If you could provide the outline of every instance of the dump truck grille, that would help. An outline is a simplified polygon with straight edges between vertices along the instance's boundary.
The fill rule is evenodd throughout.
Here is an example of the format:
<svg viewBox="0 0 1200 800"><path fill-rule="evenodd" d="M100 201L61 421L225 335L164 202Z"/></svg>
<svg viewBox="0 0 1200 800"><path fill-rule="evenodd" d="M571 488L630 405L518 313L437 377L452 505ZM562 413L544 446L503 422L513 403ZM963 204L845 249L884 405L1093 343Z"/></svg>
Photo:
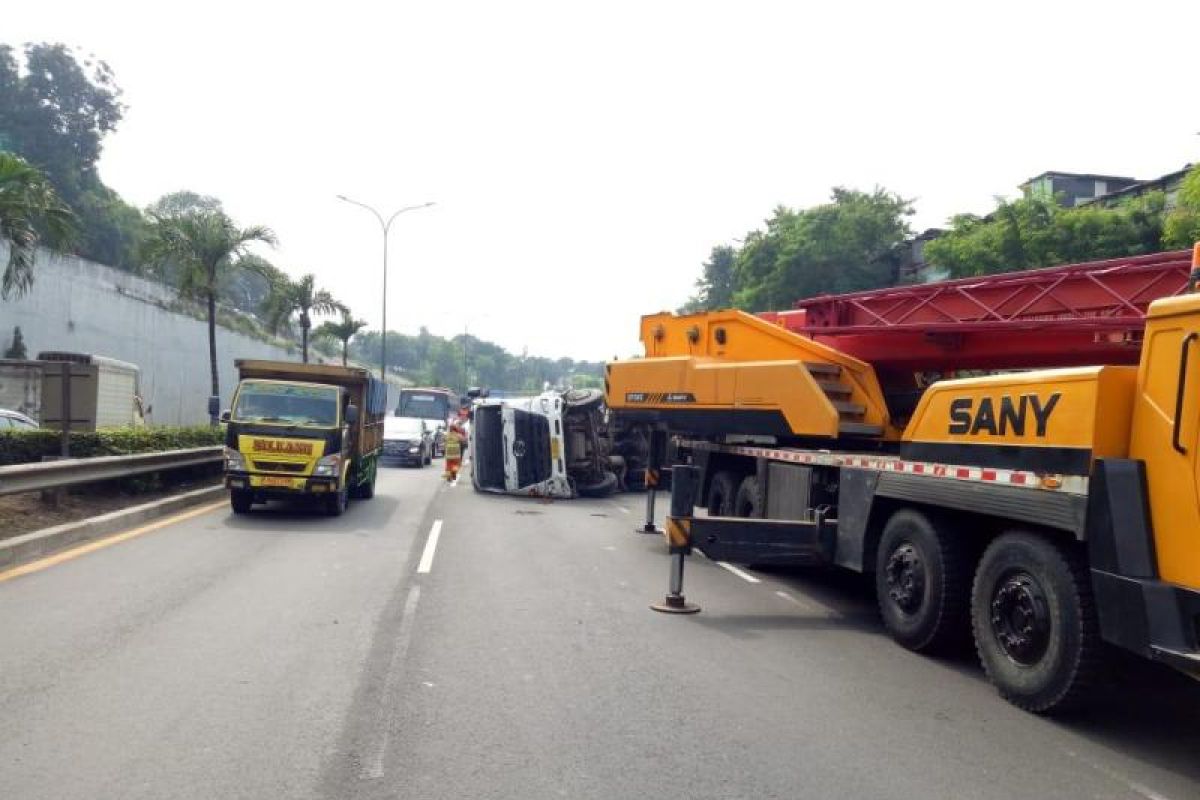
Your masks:
<svg viewBox="0 0 1200 800"><path fill-rule="evenodd" d="M302 463L255 460L254 465L256 471L297 473L303 472L306 467L306 463Z"/></svg>

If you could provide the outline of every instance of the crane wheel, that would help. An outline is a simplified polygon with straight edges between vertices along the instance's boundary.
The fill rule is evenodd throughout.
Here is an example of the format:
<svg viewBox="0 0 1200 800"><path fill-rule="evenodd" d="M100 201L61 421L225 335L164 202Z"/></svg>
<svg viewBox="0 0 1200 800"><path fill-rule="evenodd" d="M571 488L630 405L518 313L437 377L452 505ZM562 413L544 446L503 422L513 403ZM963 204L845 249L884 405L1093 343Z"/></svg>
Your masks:
<svg viewBox="0 0 1200 800"><path fill-rule="evenodd" d="M972 626L978 655L988 676L1003 697L1020 708L1037 713L1061 712L1083 704L1100 682L1103 666L1098 619L1087 569L1080 553L1069 543L1057 543L1043 536L1022 532L1009 532L995 539L984 552L975 577L972 595Z"/></svg>
<svg viewBox="0 0 1200 800"><path fill-rule="evenodd" d="M935 652L955 649L966 642L969 629L971 559L969 550L959 536L945 524L936 524L925 514L908 508L894 513L884 528L877 552L875 580L878 604L886 628L898 643L912 651Z"/></svg>
<svg viewBox="0 0 1200 800"><path fill-rule="evenodd" d="M734 503L734 516L746 518L760 519L765 517L766 513L764 496L757 476L751 475L744 478L738 488Z"/></svg>
<svg viewBox="0 0 1200 800"><path fill-rule="evenodd" d="M712 478L708 494L707 513L711 516L734 516L735 503L738 487L738 474L731 471L719 471Z"/></svg>

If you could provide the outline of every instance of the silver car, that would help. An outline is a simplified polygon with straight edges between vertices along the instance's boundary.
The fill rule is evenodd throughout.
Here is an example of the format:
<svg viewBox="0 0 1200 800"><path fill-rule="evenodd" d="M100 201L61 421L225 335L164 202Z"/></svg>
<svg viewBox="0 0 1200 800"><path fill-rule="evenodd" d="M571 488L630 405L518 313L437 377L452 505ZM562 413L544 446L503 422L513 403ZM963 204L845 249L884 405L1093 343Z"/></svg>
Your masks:
<svg viewBox="0 0 1200 800"><path fill-rule="evenodd" d="M5 409L0 409L0 433L11 430L37 430L39 427L38 423L31 418L19 412Z"/></svg>

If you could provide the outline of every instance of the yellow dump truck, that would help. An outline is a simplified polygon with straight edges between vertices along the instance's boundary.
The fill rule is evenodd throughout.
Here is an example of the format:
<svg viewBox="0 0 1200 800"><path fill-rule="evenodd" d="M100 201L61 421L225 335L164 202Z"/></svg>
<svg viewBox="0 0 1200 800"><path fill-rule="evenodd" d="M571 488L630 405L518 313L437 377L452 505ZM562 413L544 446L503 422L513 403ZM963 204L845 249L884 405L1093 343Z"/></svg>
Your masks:
<svg viewBox="0 0 1200 800"><path fill-rule="evenodd" d="M377 467L383 440L383 421L386 414L386 386L363 368L238 359L239 383L230 409L222 413L222 422L226 425L225 480L234 513L248 513L254 504L273 499L314 498L332 515L341 515L351 497L370 499L374 494Z"/></svg>
<svg viewBox="0 0 1200 800"><path fill-rule="evenodd" d="M1005 328L1004 306L990 308L956 338L916 328L910 347L902 344L907 323L873 332L867 324L843 326L846 345L879 354L873 363L846 353L828 329L803 332L737 310L643 318L645 357L607 365L607 405L625 425L643 425L675 443L671 512L666 529L674 560L666 609L692 611L682 599L682 556L695 547L713 559L750 564L830 564L873 575L883 622L896 641L915 651L932 651L972 637L986 673L1006 699L1030 711L1047 712L1078 703L1099 684L1106 642L1200 677L1200 294L1191 292L1200 273L1199 245L1189 281L1187 265L1152 284L1135 272L1136 287L1153 286L1167 297L1111 291L1115 266L1031 277L1030 312ZM952 347L938 366L970 365L969 332L986 330L975 352L994 360L1005 338L1040 331L1043 359L1079 360L1076 347L1053 348L1083 331L1099 332L1073 340L1116 363L1011 372L928 382L903 382L880 366L892 351L905 360L920 346ZM881 320L904 301L904 289L877 299L858 297L845 304ZM958 301L982 282L922 289L910 315L946 296ZM1080 291L1044 313L1031 304L1075 275ZM1107 317L1082 307L1095 294L1109 311ZM1098 328L1114 318L1129 329L1120 334ZM996 294L1006 304L1018 289L1012 283ZM1021 346L1009 357L1028 359L1031 347Z"/></svg>

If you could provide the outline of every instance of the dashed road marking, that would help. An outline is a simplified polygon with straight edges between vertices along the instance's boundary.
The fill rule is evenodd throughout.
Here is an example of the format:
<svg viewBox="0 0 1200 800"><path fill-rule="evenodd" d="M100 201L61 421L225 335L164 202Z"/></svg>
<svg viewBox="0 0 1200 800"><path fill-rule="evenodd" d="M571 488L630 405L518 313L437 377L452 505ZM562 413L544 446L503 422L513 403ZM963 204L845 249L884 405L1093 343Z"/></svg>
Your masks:
<svg viewBox="0 0 1200 800"><path fill-rule="evenodd" d="M786 600L810 613L819 614L827 613L829 609L806 598L799 598L785 591L779 590L774 593L779 597Z"/></svg>
<svg viewBox="0 0 1200 800"><path fill-rule="evenodd" d="M715 563L735 575L752 584L757 584L761 582L760 579L725 561L716 561Z"/></svg>
<svg viewBox="0 0 1200 800"><path fill-rule="evenodd" d="M417 568L417 573L421 574L430 573L443 523L443 521L439 519L434 522L432 526L423 552Z"/></svg>
<svg viewBox="0 0 1200 800"><path fill-rule="evenodd" d="M367 779L378 779L384 776L384 760L389 746L391 730L396 727L396 719L400 704L397 697L400 674L403 670L403 663L413 635L413 624L420 593L420 585L414 585L410 589L405 601L396 642L384 681L382 712L378 719L378 728L374 736L376 744L367 763L363 765L360 777Z"/></svg>

